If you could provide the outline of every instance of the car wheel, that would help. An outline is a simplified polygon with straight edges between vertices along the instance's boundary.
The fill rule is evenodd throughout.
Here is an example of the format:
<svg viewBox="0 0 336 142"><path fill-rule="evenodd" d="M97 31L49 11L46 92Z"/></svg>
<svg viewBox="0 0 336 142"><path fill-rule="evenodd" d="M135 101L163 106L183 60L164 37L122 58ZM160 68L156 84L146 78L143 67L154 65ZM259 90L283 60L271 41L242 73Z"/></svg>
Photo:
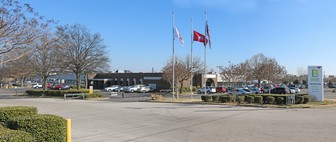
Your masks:
<svg viewBox="0 0 336 142"><path fill-rule="evenodd" d="M133 93L134 91L135 90L131 90L129 91Z"/></svg>
<svg viewBox="0 0 336 142"><path fill-rule="evenodd" d="M210 94L210 91L207 91L207 94Z"/></svg>
<svg viewBox="0 0 336 142"><path fill-rule="evenodd" d="M198 94L201 94L201 91L198 91Z"/></svg>

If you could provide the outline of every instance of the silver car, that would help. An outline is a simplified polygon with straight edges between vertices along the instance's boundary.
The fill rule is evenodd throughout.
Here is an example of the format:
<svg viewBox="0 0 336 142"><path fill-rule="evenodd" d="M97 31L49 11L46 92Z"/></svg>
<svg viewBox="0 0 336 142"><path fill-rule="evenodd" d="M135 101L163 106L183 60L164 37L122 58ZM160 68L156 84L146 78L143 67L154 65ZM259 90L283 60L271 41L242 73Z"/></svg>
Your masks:
<svg viewBox="0 0 336 142"><path fill-rule="evenodd" d="M106 87L104 90L109 92L114 91L119 88L119 85L113 85L109 87Z"/></svg>

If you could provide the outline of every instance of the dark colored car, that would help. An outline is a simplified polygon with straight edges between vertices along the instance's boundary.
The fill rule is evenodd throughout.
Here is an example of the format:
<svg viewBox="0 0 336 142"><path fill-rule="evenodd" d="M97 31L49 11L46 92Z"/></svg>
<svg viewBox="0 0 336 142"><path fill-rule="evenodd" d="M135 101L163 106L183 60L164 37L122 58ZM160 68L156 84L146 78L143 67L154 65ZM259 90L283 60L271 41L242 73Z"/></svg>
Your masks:
<svg viewBox="0 0 336 142"><path fill-rule="evenodd" d="M216 93L225 93L227 91L225 87L216 87Z"/></svg>
<svg viewBox="0 0 336 142"><path fill-rule="evenodd" d="M271 91L272 94L290 94L290 90L288 88L282 87L275 87L277 88L273 88Z"/></svg>
<svg viewBox="0 0 336 142"><path fill-rule="evenodd" d="M72 84L63 84L61 88L61 90L67 90L71 89Z"/></svg>

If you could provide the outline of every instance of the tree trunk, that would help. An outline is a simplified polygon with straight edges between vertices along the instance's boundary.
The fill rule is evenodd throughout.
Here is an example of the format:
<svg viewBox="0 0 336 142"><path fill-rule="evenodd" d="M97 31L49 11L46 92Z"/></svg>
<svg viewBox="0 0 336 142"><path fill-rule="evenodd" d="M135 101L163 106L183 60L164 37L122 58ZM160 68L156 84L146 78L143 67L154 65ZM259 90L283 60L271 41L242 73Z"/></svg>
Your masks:
<svg viewBox="0 0 336 142"><path fill-rule="evenodd" d="M81 83L80 78L80 73L75 73L76 75L77 89L78 90L80 90Z"/></svg>
<svg viewBox="0 0 336 142"><path fill-rule="evenodd" d="M47 80L48 76L44 76L42 79L43 89L43 94L44 92L47 88Z"/></svg>
<svg viewBox="0 0 336 142"><path fill-rule="evenodd" d="M47 80L48 76L44 76L43 78L42 76L43 83L43 87L42 85L43 89L42 96L44 96L45 92L47 89Z"/></svg>
<svg viewBox="0 0 336 142"><path fill-rule="evenodd" d="M88 73L85 73L85 88L88 88L89 84L88 86Z"/></svg>
<svg viewBox="0 0 336 142"><path fill-rule="evenodd" d="M26 78L22 77L21 80L21 87L25 86L24 85L24 79Z"/></svg>

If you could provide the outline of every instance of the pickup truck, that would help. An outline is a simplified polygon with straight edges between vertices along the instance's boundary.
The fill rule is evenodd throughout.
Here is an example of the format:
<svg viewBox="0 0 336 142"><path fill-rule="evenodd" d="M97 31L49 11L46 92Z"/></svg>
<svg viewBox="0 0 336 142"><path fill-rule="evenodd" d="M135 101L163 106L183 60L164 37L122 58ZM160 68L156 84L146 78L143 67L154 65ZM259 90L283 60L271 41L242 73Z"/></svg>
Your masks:
<svg viewBox="0 0 336 142"><path fill-rule="evenodd" d="M43 86L43 85L38 83L34 83L33 85L32 83L32 88L42 88Z"/></svg>

